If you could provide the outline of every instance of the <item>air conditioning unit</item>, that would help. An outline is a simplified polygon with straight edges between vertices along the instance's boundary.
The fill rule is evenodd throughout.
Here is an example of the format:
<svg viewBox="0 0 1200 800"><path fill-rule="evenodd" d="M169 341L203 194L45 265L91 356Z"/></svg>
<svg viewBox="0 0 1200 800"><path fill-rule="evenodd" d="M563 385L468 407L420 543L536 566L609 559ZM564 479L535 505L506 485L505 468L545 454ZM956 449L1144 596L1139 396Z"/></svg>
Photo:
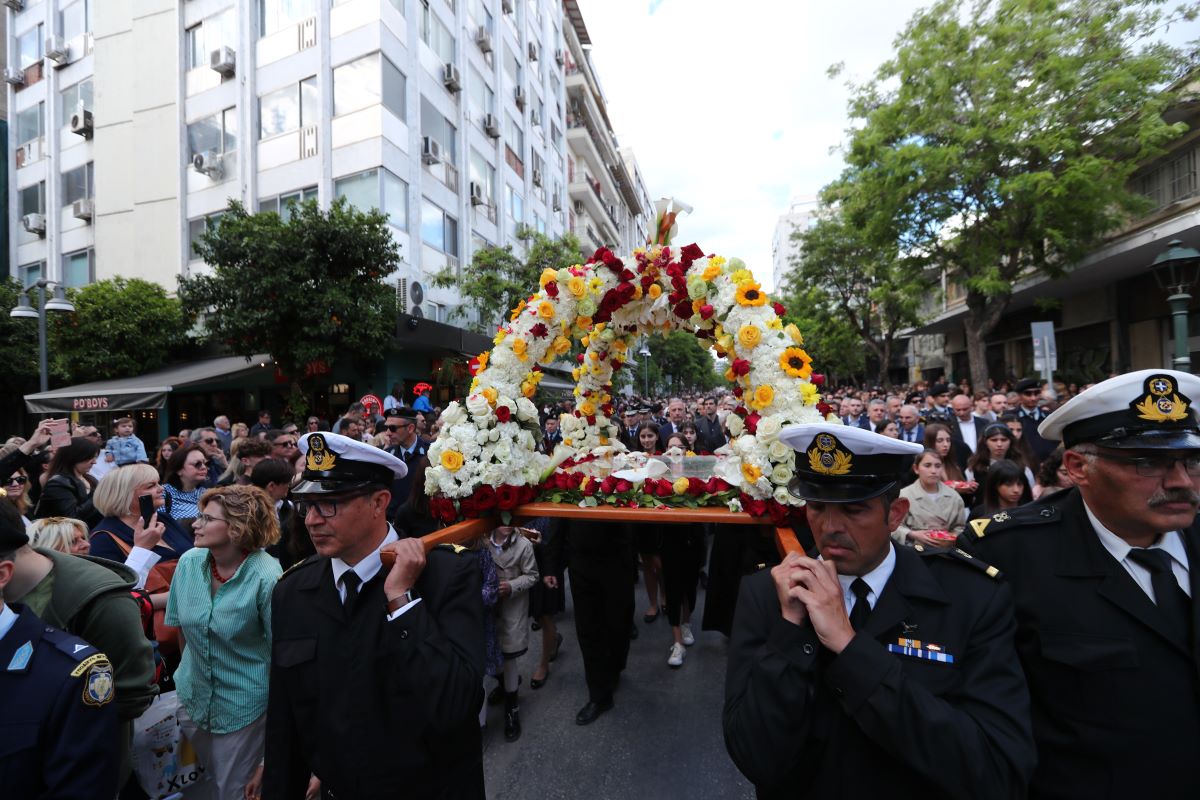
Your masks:
<svg viewBox="0 0 1200 800"><path fill-rule="evenodd" d="M18 147L15 152L15 159L16 167L20 168L36 161L41 157L40 153L41 139L34 139Z"/></svg>
<svg viewBox="0 0 1200 800"><path fill-rule="evenodd" d="M14 11L18 12L24 9L24 0L3 0L3 4Z"/></svg>
<svg viewBox="0 0 1200 800"><path fill-rule="evenodd" d="M459 71L453 63L446 63L443 68L442 80L445 87L452 92L457 92L461 89Z"/></svg>
<svg viewBox="0 0 1200 800"><path fill-rule="evenodd" d="M543 175L542 170L536 168L532 170L532 181L534 185L539 187L543 186Z"/></svg>
<svg viewBox="0 0 1200 800"><path fill-rule="evenodd" d="M514 5L513 0L501 0L501 4L502 12L506 14L512 14L514 11Z"/></svg>
<svg viewBox="0 0 1200 800"><path fill-rule="evenodd" d="M60 36L49 36L45 42L45 56L52 61L58 66L64 66L68 63L69 57L69 52L64 39Z"/></svg>
<svg viewBox="0 0 1200 800"><path fill-rule="evenodd" d="M81 106L80 105L70 119L70 126L71 132L89 139L93 136L93 115L91 111Z"/></svg>
<svg viewBox="0 0 1200 800"><path fill-rule="evenodd" d="M584 213L584 207L583 202L579 200L575 200L573 204L573 210L575 214L580 214Z"/></svg>
<svg viewBox="0 0 1200 800"><path fill-rule="evenodd" d="M555 195L552 201L552 210L556 212L561 211L562 207L561 198L557 195Z"/></svg>
<svg viewBox="0 0 1200 800"><path fill-rule="evenodd" d="M25 80L23 70L8 68L4 68L4 78L7 83L18 86L23 85Z"/></svg>
<svg viewBox="0 0 1200 800"><path fill-rule="evenodd" d="M227 76L233 76L236 71L236 53L234 49L223 46L210 52L210 68L214 71Z"/></svg>
<svg viewBox="0 0 1200 800"><path fill-rule="evenodd" d="M516 87L514 90L514 99L517 106L523 110L525 106L526 96L523 87Z"/></svg>
<svg viewBox="0 0 1200 800"><path fill-rule="evenodd" d="M560 67L564 66L565 62L565 58L563 50L560 48L555 50L554 57L556 64Z"/></svg>
<svg viewBox="0 0 1200 800"><path fill-rule="evenodd" d="M473 206L484 205L486 201L485 199L483 187L478 183L473 181L469 183L470 195L470 201Z"/></svg>
<svg viewBox="0 0 1200 800"><path fill-rule="evenodd" d="M222 163L221 154L214 150L208 150L193 156L192 161L192 166L197 172L205 175L213 179L217 179L221 177L222 173Z"/></svg>
<svg viewBox="0 0 1200 800"><path fill-rule="evenodd" d="M483 120L483 127L486 134L493 139L500 137L500 129L498 119L492 114L485 114Z"/></svg>
<svg viewBox="0 0 1200 800"><path fill-rule="evenodd" d="M540 115L536 108L530 111L530 124L534 126L538 126L541 124L541 120Z"/></svg>
<svg viewBox="0 0 1200 800"><path fill-rule="evenodd" d="M27 232L45 236L46 227L45 216L40 213L25 214L22 218L22 224Z"/></svg>
<svg viewBox="0 0 1200 800"><path fill-rule="evenodd" d="M72 207L72 213L75 218L82 220L86 220L90 222L93 218L94 212L94 201L89 198L83 198L73 202Z"/></svg>
<svg viewBox="0 0 1200 800"><path fill-rule="evenodd" d="M422 138L422 152L421 157L424 164L430 165L440 163L441 159L440 150L440 146L436 139L427 136Z"/></svg>
<svg viewBox="0 0 1200 800"><path fill-rule="evenodd" d="M528 55L528 59L531 61L538 61L538 50L536 44L532 42L530 42L527 49Z"/></svg>
<svg viewBox="0 0 1200 800"><path fill-rule="evenodd" d="M490 33L485 26L480 26L476 34L475 41L480 50L485 53L491 53L493 50L492 38Z"/></svg>

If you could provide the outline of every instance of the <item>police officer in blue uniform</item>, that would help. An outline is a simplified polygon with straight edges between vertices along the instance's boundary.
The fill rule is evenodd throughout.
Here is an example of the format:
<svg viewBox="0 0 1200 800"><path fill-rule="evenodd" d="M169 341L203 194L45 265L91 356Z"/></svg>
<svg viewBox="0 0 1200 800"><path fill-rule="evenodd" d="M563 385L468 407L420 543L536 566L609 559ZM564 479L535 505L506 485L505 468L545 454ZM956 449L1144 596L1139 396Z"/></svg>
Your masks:
<svg viewBox="0 0 1200 800"><path fill-rule="evenodd" d="M91 800L115 797L118 789L119 752L118 721L114 698L113 668L105 655L75 636L45 625L32 611L20 605L3 603L3 593L14 572L13 553L29 541L23 530L0 519L0 732L0 795L9 798L52 798L56 800Z"/></svg>
<svg viewBox="0 0 1200 800"><path fill-rule="evenodd" d="M1015 624L1011 594L992 570L957 550L899 547L889 537L907 513L908 501L899 496L899 478L922 447L856 428L819 422L785 428L778 437L798 451L792 493L806 500L806 512L820 556L789 552L778 566L743 579L730 640L723 722L727 749L740 770L755 783L759 798L1021 798L1035 762L1027 686L1014 649Z"/></svg>

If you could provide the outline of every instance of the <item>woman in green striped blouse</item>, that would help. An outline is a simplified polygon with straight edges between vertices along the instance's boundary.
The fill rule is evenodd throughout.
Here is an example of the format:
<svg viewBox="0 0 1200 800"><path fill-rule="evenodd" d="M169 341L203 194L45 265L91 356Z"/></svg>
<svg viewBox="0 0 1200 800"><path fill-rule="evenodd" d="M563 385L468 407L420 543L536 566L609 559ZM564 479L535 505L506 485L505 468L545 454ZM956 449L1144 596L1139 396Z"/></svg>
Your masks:
<svg viewBox="0 0 1200 800"><path fill-rule="evenodd" d="M262 549L278 541L280 533L273 504L260 488L236 485L208 490L199 500L199 515L194 522L195 548L181 555L167 602L166 623L181 627L186 644L175 680L180 702L180 723L210 778L213 798L242 797L247 784L258 783L264 747L271 645L271 593L282 571L278 561Z"/></svg>

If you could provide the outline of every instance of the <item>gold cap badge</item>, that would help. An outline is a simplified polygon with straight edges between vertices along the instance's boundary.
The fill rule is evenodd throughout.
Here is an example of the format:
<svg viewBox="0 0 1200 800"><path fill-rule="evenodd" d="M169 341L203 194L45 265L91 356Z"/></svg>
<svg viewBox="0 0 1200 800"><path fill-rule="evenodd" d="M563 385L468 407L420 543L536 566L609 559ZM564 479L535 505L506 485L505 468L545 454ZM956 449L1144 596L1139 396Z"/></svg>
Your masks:
<svg viewBox="0 0 1200 800"><path fill-rule="evenodd" d="M1176 422L1186 419L1189 413L1190 399L1176 391L1176 384L1170 375L1153 375L1146 379L1144 386L1144 395L1129 403L1140 419L1153 422Z"/></svg>
<svg viewBox="0 0 1200 800"><path fill-rule="evenodd" d="M841 443L832 433L821 433L814 437L813 442L807 452L809 460L809 465L813 472L824 475L844 475L849 474L852 468L852 460L853 454L846 450Z"/></svg>
<svg viewBox="0 0 1200 800"><path fill-rule="evenodd" d="M337 454L327 448L324 437L319 434L313 434L308 437L308 449L306 461L306 470L314 472L321 472L333 469L337 462Z"/></svg>

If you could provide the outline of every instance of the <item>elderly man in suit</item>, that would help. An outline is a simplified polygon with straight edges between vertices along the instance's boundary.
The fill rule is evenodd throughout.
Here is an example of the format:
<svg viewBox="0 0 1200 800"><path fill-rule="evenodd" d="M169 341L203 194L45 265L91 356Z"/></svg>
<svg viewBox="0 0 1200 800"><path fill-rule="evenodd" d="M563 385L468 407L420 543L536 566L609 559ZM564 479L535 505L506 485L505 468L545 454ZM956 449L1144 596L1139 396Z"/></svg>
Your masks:
<svg viewBox="0 0 1200 800"><path fill-rule="evenodd" d="M948 425L952 437L954 454L960 468L965 469L967 462L977 446L980 435L990 422L973 413L974 404L970 396L964 393L954 396L949 403L953 414Z"/></svg>
<svg viewBox="0 0 1200 800"><path fill-rule="evenodd" d="M963 538L972 551L1004 571L1016 597L1018 627L1016 646L1030 685L1039 758L1029 797L1037 798L1184 797L1200 788L1200 653L1197 635L1200 604L1200 422L1191 402L1200 395L1200 377L1168 370L1144 370L1106 380L1068 402L1040 422L1041 436L1066 446L1063 462L1076 488L1056 493L1050 499L971 522Z"/></svg>

